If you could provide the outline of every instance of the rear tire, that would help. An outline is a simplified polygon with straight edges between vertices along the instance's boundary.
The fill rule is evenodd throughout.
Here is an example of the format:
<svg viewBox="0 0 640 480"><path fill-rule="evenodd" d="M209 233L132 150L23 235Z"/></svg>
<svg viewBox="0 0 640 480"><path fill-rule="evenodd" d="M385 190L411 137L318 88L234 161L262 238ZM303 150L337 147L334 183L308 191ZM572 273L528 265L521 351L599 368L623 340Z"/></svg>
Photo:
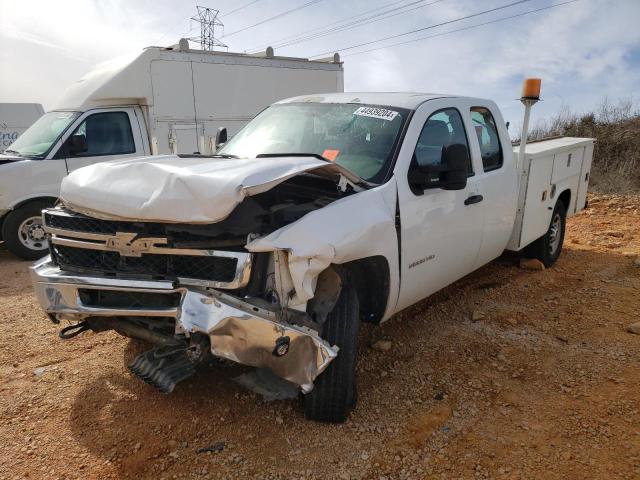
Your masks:
<svg viewBox="0 0 640 480"><path fill-rule="evenodd" d="M523 252L526 257L540 260L547 268L553 265L561 254L565 234L566 222L566 209L562 201L558 201L555 206L547 232L541 237L524 248Z"/></svg>
<svg viewBox="0 0 640 480"><path fill-rule="evenodd" d="M10 212L6 217L2 225L2 237L8 250L20 258L33 261L43 257L48 254L48 243L42 225L42 210L51 205L44 202L32 202Z"/></svg>
<svg viewBox="0 0 640 480"><path fill-rule="evenodd" d="M323 328L323 337L331 345L337 345L340 349L338 355L330 364L325 371L318 376L313 390L304 397L304 404L305 416L309 419L324 422L344 422L355 405L357 399L356 380L356 365L358 345L358 337L360 320L358 299L354 288L344 284L339 298L333 310L328 316Z"/></svg>

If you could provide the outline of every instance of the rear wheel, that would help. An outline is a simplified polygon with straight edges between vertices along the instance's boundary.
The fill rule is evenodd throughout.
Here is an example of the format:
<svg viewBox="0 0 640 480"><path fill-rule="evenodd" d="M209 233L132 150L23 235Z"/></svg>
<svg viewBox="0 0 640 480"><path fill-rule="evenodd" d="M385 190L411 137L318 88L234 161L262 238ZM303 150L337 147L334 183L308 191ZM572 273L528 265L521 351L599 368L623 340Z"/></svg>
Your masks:
<svg viewBox="0 0 640 480"><path fill-rule="evenodd" d="M524 255L530 258L535 258L541 261L547 267L552 266L561 254L564 239L566 223L566 210L563 202L558 201L555 206L547 232L541 237L529 245L524 250Z"/></svg>
<svg viewBox="0 0 640 480"><path fill-rule="evenodd" d="M317 377L313 390L304 397L305 416L313 420L327 422L344 422L355 405L357 397L356 384L356 367L359 325L359 310L358 299L355 291L352 287L345 285L333 310L328 316L323 329L323 337L331 345L337 345L340 349L338 355L331 363L324 372Z"/></svg>
<svg viewBox="0 0 640 480"><path fill-rule="evenodd" d="M44 202L33 202L12 211L6 216L2 226L2 237L8 250L20 258L27 260L35 260L47 255L48 244L42 221L42 216L41 211L51 205Z"/></svg>

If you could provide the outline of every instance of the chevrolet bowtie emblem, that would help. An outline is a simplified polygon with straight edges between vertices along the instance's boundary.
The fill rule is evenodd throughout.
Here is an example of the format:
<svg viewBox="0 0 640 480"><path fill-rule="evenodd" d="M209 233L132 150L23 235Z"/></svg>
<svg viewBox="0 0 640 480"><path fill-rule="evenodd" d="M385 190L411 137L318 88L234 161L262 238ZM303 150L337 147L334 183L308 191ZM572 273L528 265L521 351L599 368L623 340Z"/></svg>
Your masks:
<svg viewBox="0 0 640 480"><path fill-rule="evenodd" d="M136 233L118 232L114 235L106 240L106 245L107 249L118 252L121 256L134 257L141 257L143 253L147 253L154 247L158 245L167 245L167 238L135 238L140 235Z"/></svg>

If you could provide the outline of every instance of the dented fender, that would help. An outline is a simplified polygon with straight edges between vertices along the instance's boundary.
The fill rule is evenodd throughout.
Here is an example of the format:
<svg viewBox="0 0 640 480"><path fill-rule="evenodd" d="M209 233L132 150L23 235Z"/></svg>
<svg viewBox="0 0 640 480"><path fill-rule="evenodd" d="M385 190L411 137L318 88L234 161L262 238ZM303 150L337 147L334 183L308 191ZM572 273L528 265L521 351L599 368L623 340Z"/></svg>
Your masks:
<svg viewBox="0 0 640 480"><path fill-rule="evenodd" d="M309 213L300 219L266 236L253 240L246 245L246 249L252 252L271 252L283 250L288 252L288 268L296 294L289 301L290 306L304 304L313 297L318 275L332 264L339 264L374 256L382 256L387 259L390 271L390 281L389 296L383 319L387 319L394 312L399 288L398 243L395 221L397 192L395 178L383 185L351 195L336 201L321 209Z"/></svg>

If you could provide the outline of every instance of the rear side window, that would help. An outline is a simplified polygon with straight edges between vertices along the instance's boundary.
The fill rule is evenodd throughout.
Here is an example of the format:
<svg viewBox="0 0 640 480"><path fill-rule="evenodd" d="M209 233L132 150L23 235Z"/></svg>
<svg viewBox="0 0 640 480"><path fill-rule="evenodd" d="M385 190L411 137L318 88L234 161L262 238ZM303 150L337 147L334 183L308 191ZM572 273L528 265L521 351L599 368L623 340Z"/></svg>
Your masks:
<svg viewBox="0 0 640 480"><path fill-rule="evenodd" d="M122 154L135 153L135 146L128 115L126 112L107 112L93 114L87 117L77 129L73 135L84 135L86 139L87 151L77 154L77 156L87 156L118 155Z"/></svg>
<svg viewBox="0 0 640 480"><path fill-rule="evenodd" d="M483 166L485 172L498 169L503 165L503 155L499 136L495 121L492 114L487 108L481 107L473 107L471 110L471 117L479 144L482 158Z"/></svg>
<svg viewBox="0 0 640 480"><path fill-rule="evenodd" d="M427 120L424 125L417 143L414 158L415 162L420 166L439 166L442 162L444 149L450 145L455 144L463 144L469 149L466 134L461 115L456 109L452 108L438 111L431 115ZM468 169L469 175L473 175L473 170L470 157L468 157Z"/></svg>

